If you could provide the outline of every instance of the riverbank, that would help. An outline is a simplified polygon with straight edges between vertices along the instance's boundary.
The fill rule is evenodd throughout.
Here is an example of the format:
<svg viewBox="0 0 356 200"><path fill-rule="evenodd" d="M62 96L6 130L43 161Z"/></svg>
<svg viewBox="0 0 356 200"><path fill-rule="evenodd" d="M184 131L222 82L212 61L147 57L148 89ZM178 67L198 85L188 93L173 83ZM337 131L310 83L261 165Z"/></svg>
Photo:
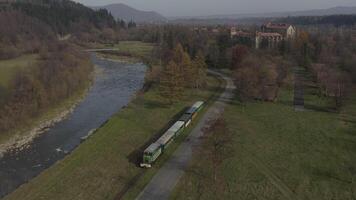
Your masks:
<svg viewBox="0 0 356 200"><path fill-rule="evenodd" d="M99 68L95 67L90 79L88 86L80 91L77 92L77 94L65 100L61 103L45 112L35 119L33 119L22 126L13 131L9 132L4 136L0 138L0 158L2 158L4 154L8 152L19 151L26 149L35 138L47 131L56 124L62 121L68 117L74 110L77 105L84 99L92 84L94 80L96 73L100 73Z"/></svg>

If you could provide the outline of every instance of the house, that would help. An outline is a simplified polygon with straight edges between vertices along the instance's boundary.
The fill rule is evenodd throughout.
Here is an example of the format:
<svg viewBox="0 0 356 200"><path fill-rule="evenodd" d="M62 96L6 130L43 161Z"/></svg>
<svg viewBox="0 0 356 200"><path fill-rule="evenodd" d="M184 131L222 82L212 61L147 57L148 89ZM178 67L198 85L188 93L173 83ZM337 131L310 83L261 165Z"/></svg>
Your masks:
<svg viewBox="0 0 356 200"><path fill-rule="evenodd" d="M294 39L296 35L296 28L293 26L289 24L283 23L275 23L269 22L265 24L261 27L262 32L269 33L277 33L281 34L284 38L288 40L290 39Z"/></svg>

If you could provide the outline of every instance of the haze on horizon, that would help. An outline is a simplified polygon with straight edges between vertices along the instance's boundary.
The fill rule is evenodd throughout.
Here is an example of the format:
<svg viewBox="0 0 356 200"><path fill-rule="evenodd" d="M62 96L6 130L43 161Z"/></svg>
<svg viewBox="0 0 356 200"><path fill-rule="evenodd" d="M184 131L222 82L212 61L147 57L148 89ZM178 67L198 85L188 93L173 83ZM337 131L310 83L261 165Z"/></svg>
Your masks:
<svg viewBox="0 0 356 200"><path fill-rule="evenodd" d="M235 14L258 13L294 11L331 8L337 6L356 6L356 0L178 0L180 1L174 0L74 0L88 6L99 6L116 3L123 3L137 9L148 11L155 11L167 17L182 16L202 16L226 14Z"/></svg>

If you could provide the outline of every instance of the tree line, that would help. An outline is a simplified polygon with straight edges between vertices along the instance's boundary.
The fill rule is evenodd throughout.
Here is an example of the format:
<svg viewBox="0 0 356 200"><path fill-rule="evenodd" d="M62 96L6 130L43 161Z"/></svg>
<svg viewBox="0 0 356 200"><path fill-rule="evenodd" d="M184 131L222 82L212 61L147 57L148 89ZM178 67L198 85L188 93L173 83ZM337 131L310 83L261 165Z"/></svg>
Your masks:
<svg viewBox="0 0 356 200"><path fill-rule="evenodd" d="M344 26L352 26L356 24L356 15L330 15L328 16L307 16L289 17L278 19L275 21L286 23L298 25L332 25L337 27Z"/></svg>

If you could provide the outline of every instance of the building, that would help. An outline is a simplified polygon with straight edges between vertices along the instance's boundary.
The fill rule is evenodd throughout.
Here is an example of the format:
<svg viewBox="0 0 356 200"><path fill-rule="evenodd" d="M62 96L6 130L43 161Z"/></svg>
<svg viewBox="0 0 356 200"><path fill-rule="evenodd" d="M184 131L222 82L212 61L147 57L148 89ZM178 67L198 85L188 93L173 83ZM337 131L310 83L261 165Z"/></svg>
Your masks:
<svg viewBox="0 0 356 200"><path fill-rule="evenodd" d="M294 39L296 35L296 28L293 26L289 24L281 23L274 23L270 22L265 24L261 27L262 32L267 33L277 33L281 34L284 38L289 40L290 39Z"/></svg>
<svg viewBox="0 0 356 200"><path fill-rule="evenodd" d="M231 27L230 30L230 34L231 38L235 37L237 35L237 31L236 27Z"/></svg>
<svg viewBox="0 0 356 200"><path fill-rule="evenodd" d="M255 48L258 49L262 47L274 48L278 47L278 44L283 41L283 36L279 33L272 33L260 32L256 32L255 41Z"/></svg>
<svg viewBox="0 0 356 200"><path fill-rule="evenodd" d="M255 40L256 48L257 49L263 47L274 48L278 47L279 43L285 41L293 40L296 36L296 28L293 26L289 24L281 23L275 23L269 22L261 26L261 31L263 32L256 32Z"/></svg>

